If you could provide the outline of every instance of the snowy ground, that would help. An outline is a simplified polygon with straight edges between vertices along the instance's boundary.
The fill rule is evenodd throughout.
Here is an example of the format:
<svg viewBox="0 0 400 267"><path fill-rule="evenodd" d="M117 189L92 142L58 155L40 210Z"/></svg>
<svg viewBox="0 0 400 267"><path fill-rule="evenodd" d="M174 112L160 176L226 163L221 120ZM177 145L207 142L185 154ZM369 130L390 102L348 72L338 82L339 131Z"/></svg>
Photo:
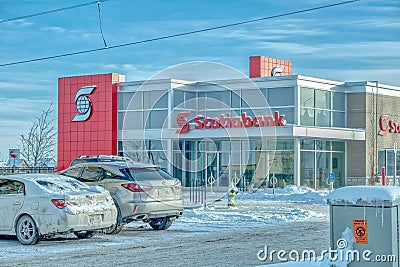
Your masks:
<svg viewBox="0 0 400 267"><path fill-rule="evenodd" d="M152 230L143 223L134 223L127 225L120 235L112 236L100 234L88 240L78 240L71 236L42 241L36 246L21 246L16 239L0 237L0 266L88 266L109 266L113 265L126 266L186 266L195 264L197 266L259 266L271 263L270 261L260 261L257 256L257 252L267 246L272 249L311 249L320 250L329 247L329 235L328 208L326 204L327 191L316 191L303 187L290 186L284 189L276 189L273 195L271 189L258 191L254 193L239 192L236 198L237 207L228 209L226 197L205 207L193 207L185 209L183 216L173 223L169 230L158 232Z"/></svg>

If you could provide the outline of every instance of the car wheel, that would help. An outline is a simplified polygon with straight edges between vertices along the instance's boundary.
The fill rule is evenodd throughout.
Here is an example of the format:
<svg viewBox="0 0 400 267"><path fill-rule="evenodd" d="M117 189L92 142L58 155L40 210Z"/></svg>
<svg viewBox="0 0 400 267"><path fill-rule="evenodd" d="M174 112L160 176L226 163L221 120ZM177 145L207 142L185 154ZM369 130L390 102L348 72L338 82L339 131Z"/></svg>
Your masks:
<svg viewBox="0 0 400 267"><path fill-rule="evenodd" d="M75 236L80 239L87 239L93 237L93 235L96 233L93 231L81 231L79 232L74 232Z"/></svg>
<svg viewBox="0 0 400 267"><path fill-rule="evenodd" d="M37 228L36 224L32 218L28 215L22 215L24 216L20 217L17 223L16 232L17 237L20 243L24 245L31 245L36 244L39 240L38 228Z"/></svg>
<svg viewBox="0 0 400 267"><path fill-rule="evenodd" d="M172 224L172 220L168 217L165 217L161 218L151 219L149 225L155 230L165 230L169 228Z"/></svg>
<svg viewBox="0 0 400 267"><path fill-rule="evenodd" d="M115 224L108 228L104 229L104 233L107 234L117 234L121 232L123 227L123 223L122 225L121 222L122 217L121 212L116 200L114 198L114 203L117 209L117 219Z"/></svg>

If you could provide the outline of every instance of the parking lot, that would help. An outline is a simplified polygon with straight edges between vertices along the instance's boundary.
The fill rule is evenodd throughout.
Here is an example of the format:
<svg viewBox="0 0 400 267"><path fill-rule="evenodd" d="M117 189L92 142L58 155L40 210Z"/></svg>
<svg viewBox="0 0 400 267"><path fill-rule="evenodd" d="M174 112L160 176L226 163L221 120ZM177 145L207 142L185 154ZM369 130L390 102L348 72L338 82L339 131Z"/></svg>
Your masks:
<svg viewBox="0 0 400 267"><path fill-rule="evenodd" d="M127 225L119 235L110 235L98 234L91 239L83 240L76 239L73 235L44 241L34 246L23 246L15 239L0 238L0 256L1 266L118 266L254 266L268 264L257 259L257 252L267 246L272 249L314 249L318 250L329 247L329 226L327 217L328 209L326 205L315 205L285 202L260 202L244 200L238 200L238 209L224 209L224 203L217 203L215 207L208 209L185 210L184 216L176 221L168 231L154 231L148 226L142 223L135 223Z"/></svg>

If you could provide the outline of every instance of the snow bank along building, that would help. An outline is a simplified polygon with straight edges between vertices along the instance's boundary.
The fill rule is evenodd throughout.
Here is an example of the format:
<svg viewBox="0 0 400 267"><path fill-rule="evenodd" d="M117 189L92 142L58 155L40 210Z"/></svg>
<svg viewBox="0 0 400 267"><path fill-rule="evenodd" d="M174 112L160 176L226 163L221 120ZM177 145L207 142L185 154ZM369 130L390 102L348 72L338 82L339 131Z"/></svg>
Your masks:
<svg viewBox="0 0 400 267"><path fill-rule="evenodd" d="M376 81L342 82L292 74L292 65L290 61L258 56L250 57L250 77L268 101L272 112L261 118L257 118L256 111L265 110L265 106L248 106L241 97L257 98L257 91L247 86L239 79L225 80L223 84L230 84L233 90L225 90L207 83L170 79L153 79L141 88L144 81L126 82L123 74L104 74L58 78L58 169L67 168L72 159L81 155L124 155L143 162L150 162L159 165L181 180L183 185L187 186L196 179L212 176L217 179L214 186L228 186L230 178L243 175L248 180L254 177L264 177L273 173L281 186L286 184L305 185L316 188L327 187L328 172L333 172L335 176L334 187L375 183L381 174L381 168L385 167L390 183L396 175L400 178L400 159L395 149L400 140L400 87L385 85ZM263 138L254 130L271 125L275 125L276 145L272 166L268 174L266 161L271 162L269 147L263 145ZM226 128L249 128L245 141L240 134L227 136L222 126Z"/></svg>

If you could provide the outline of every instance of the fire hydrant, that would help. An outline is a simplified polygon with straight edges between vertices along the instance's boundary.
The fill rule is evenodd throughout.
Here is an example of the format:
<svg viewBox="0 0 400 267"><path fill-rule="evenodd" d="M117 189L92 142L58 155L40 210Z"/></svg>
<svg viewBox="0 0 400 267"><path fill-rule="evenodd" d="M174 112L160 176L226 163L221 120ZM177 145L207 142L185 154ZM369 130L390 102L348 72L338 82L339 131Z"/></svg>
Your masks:
<svg viewBox="0 0 400 267"><path fill-rule="evenodd" d="M232 187L228 194L228 207L234 207L236 206L235 201L235 197L238 191L237 187L233 187L233 189Z"/></svg>

